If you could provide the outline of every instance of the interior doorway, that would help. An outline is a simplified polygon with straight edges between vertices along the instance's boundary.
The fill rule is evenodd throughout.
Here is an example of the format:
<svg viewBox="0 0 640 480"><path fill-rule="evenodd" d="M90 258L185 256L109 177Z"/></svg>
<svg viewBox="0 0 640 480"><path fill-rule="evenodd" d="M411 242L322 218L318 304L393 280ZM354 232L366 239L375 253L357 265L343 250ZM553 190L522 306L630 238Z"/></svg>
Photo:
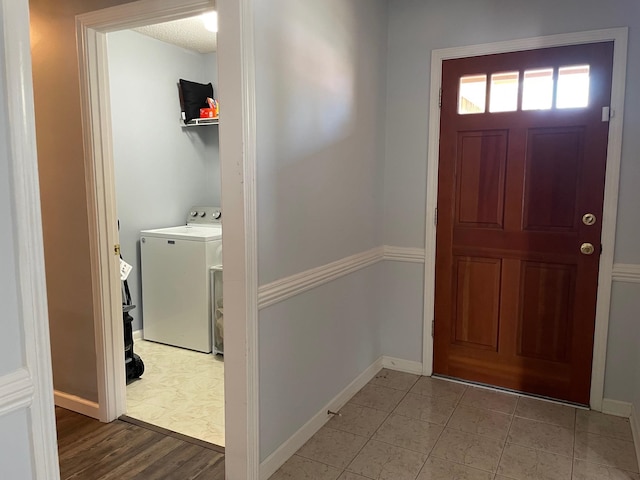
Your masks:
<svg viewBox="0 0 640 480"><path fill-rule="evenodd" d="M450 60L443 63L437 239L434 373L582 404L589 404L591 371L610 106L613 53L613 41Z"/></svg>
<svg viewBox="0 0 640 480"><path fill-rule="evenodd" d="M196 16L107 33L107 50L111 130L120 251L127 279L123 279L123 309L127 405L127 417L223 447L225 443L224 420L224 331L222 285L222 224L218 108L208 108L207 99L215 106L219 97L216 48L217 12L211 11Z"/></svg>
<svg viewBox="0 0 640 480"><path fill-rule="evenodd" d="M255 96L252 1L170 0L155 2L142 0L76 16L78 40L79 64L87 178L88 203L98 372L99 416L102 421L112 421L126 412L126 397L122 338L123 328L119 273L117 222L113 169L106 58L108 32L197 15L216 7L220 17L218 62L221 103L237 106L221 110L220 142L222 170L230 182L222 182L226 219L223 240L233 238L225 247L225 310L234 320L225 327L225 397L226 473L231 478L258 479L259 465L257 346L257 286L255 200Z"/></svg>

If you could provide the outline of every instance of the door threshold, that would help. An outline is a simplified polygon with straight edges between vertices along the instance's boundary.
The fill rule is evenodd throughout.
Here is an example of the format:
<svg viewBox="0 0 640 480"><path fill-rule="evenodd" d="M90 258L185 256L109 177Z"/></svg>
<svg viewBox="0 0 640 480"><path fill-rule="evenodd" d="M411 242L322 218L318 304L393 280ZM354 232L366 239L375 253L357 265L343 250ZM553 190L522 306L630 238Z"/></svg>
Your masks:
<svg viewBox="0 0 640 480"><path fill-rule="evenodd" d="M568 406L584 410L590 410L590 407L587 405L556 399L553 398L515 390L482 383L459 379L460 378L452 377L433 373L431 377L464 385L471 386L487 390L535 399L541 400L560 405Z"/></svg>
<svg viewBox="0 0 640 480"><path fill-rule="evenodd" d="M198 446L224 454L226 448L209 442L176 432L132 417L125 415L121 415L118 420L134 425L172 437Z"/></svg>

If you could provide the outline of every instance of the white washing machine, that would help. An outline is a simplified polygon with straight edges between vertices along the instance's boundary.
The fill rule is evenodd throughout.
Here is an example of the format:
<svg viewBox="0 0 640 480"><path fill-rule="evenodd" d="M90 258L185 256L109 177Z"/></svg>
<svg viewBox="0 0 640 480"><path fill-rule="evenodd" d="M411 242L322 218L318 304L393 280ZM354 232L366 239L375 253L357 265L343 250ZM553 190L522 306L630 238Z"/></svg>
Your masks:
<svg viewBox="0 0 640 480"><path fill-rule="evenodd" d="M222 238L221 209L214 207L193 207L188 215L187 225L140 231L143 322L144 339L207 353L212 352L212 341L210 285L210 267L222 265Z"/></svg>

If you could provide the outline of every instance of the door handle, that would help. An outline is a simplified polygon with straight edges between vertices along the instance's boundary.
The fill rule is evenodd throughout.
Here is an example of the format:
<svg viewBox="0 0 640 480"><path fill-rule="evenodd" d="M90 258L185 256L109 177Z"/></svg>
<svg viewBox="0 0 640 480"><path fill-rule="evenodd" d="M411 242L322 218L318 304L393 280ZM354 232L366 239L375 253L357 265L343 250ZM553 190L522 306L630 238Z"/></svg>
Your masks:
<svg viewBox="0 0 640 480"><path fill-rule="evenodd" d="M585 255L589 255L593 254L595 250L593 244L589 243L583 243L580 248L581 253Z"/></svg>

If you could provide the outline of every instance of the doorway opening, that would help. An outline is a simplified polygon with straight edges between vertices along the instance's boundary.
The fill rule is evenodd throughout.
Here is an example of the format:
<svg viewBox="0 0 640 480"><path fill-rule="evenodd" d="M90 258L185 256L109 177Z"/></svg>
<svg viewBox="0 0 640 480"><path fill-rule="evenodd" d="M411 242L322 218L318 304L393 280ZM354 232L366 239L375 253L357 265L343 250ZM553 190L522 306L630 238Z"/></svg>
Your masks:
<svg viewBox="0 0 640 480"><path fill-rule="evenodd" d="M207 98L215 107L219 91L216 51L216 25L208 25L213 11L201 15L106 33L112 144L120 251L123 262L123 309L127 407L127 417L223 447L225 443L224 420L224 328L222 286L222 224L218 112L208 107Z"/></svg>
<svg viewBox="0 0 640 480"><path fill-rule="evenodd" d="M225 387L225 438L227 458L225 465L228 477L257 479L259 468L257 345L257 286L255 192L255 92L252 1L170 0L159 2L142 0L76 16L87 185L96 341L99 411L100 421L111 422L126 413L126 400L121 293L115 188L108 80L107 33L194 16L216 8L220 16L218 62L220 66L220 104L233 106L221 109L219 133L221 169L228 182L220 180L225 214L224 240L225 244L224 274L226 287L224 297L226 316L235 320L226 324L224 333Z"/></svg>
<svg viewBox="0 0 640 480"><path fill-rule="evenodd" d="M609 111L606 154L606 176L604 183L601 244L603 249L598 263L597 300L595 307L595 331L591 350L593 356L592 367L589 373L591 383L588 400L592 409L601 409L604 386L604 371L614 245L620 159L626 61L626 47L627 29L621 28L541 37L489 44L439 50L433 51L431 73L431 103L429 135L425 276L425 319L423 359L423 370L426 375L434 374L434 338L431 333L436 302L434 283L436 276L436 226L438 222L438 191L441 181L438 164L441 135L440 129L441 115L439 103L443 63L449 59L458 59L516 52L533 51L546 48L607 42L613 42L613 54ZM509 100L509 92L522 95L521 86L509 89L509 84L513 82L513 76L514 68L495 72L499 77L493 78L496 89L502 89L505 101L492 104L490 96L485 97L487 111L497 116L508 106L506 116L513 105L513 99ZM464 80L472 91L478 90L474 75L483 73L475 71ZM462 108L478 109L472 92L471 99L467 98ZM491 87L491 77L485 85L487 93ZM524 102L525 107L530 108L530 102ZM582 69L575 74L585 74ZM485 265L490 271L491 265Z"/></svg>

